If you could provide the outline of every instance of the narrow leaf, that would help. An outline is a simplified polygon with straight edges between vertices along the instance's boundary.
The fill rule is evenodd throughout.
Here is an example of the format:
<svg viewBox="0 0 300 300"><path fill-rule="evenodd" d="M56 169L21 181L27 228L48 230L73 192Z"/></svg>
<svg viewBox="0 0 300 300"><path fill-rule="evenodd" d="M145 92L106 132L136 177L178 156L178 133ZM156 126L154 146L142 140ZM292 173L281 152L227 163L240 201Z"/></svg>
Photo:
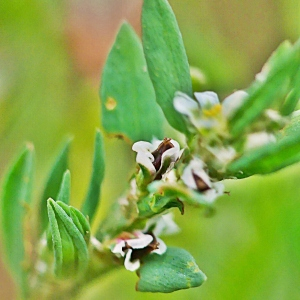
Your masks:
<svg viewBox="0 0 300 300"><path fill-rule="evenodd" d="M124 135L134 142L140 140L146 140L150 141L153 137L162 138L163 134L162 128L163 122L163 115L159 107L155 101L155 93L148 73L141 43L134 31L129 24L124 23L120 29L115 42L110 52L102 76L102 82L100 90L100 96L102 104L102 120L104 129L109 133L117 135Z"/></svg>
<svg viewBox="0 0 300 300"><path fill-rule="evenodd" d="M94 154L92 172L89 188L87 193L86 198L83 204L82 209L83 214L88 215L90 223L93 219L98 207L100 199L101 185L104 177L105 167L104 154L104 150L103 139L99 130L96 133L95 139Z"/></svg>
<svg viewBox="0 0 300 300"><path fill-rule="evenodd" d="M187 57L177 22L173 12L167 0L144 0L142 15L143 45L150 76L156 93L156 99L163 111L170 125L182 132L188 132L186 124L182 115L175 110L173 104L173 99L176 91L180 91L192 96L192 87Z"/></svg>
<svg viewBox="0 0 300 300"><path fill-rule="evenodd" d="M14 276L13 276L19 286L26 289L25 271L22 266L25 253L23 241L24 237L23 232L25 208L26 204L30 203L31 189L32 185L33 167L34 154L32 145L28 145L22 152L9 171L5 178L1 200L1 220L2 242L3 251L5 255L8 265Z"/></svg>
<svg viewBox="0 0 300 300"><path fill-rule="evenodd" d="M64 173L60 188L57 198L57 200L59 200L67 204L69 204L70 200L71 188L71 178L70 171L68 170Z"/></svg>
<svg viewBox="0 0 300 300"><path fill-rule="evenodd" d="M86 218L80 211L73 207L70 207L71 215L73 221L78 228L80 228L81 232L84 237L85 241L88 243L90 239L91 231L90 225L87 219ZM79 224L77 223L78 221L79 223ZM76 218L76 222L75 220ZM80 227L79 225L80 223Z"/></svg>
<svg viewBox="0 0 300 300"><path fill-rule="evenodd" d="M242 178L250 176L256 174L266 174L271 173L293 164L300 161L300 134L293 134L283 138L276 143L273 144L269 144L255 150L250 151L238 159L232 162L228 167L228 172L238 178Z"/></svg>
<svg viewBox="0 0 300 300"><path fill-rule="evenodd" d="M56 275L60 275L62 271L63 257L62 241L59 229L58 223L56 219L55 213L50 201L49 199L47 202L48 215L49 221L49 227L52 239L52 242L54 254L54 271Z"/></svg>
<svg viewBox="0 0 300 300"><path fill-rule="evenodd" d="M51 204L53 207L56 213L64 225L66 229L66 230L72 239L72 240L77 251L78 259L78 266L79 270L84 271L85 271L88 263L89 256L87 246L85 241L81 233L72 220L60 205L55 202L56 201L51 200Z"/></svg>
<svg viewBox="0 0 300 300"><path fill-rule="evenodd" d="M206 280L206 276L198 267L194 259L186 250L169 246L167 250L163 255L153 254L146 256L139 271L139 275L140 279L136 286L136 290L143 292L152 292L169 293L177 290L190 288L199 286Z"/></svg>
<svg viewBox="0 0 300 300"><path fill-rule="evenodd" d="M281 46L271 58L269 64L267 62L265 69L270 70L263 72L263 78L255 81L248 90L249 95L241 106L237 110L230 121L230 129L232 136L237 136L243 132L257 118L268 108L275 103L285 98L291 92L291 86L290 84L292 79L295 75L299 67L300 45L300 41L291 48L288 46ZM288 105L285 109L289 111L294 104L294 100L289 100Z"/></svg>
<svg viewBox="0 0 300 300"><path fill-rule="evenodd" d="M295 76L292 80L291 84L291 88L292 88L280 110L281 114L284 115L290 115L295 109L299 101L300 97L300 59L298 64L299 68Z"/></svg>
<svg viewBox="0 0 300 300"><path fill-rule="evenodd" d="M64 172L68 169L68 158L69 148L71 140L67 140L59 154L52 168L47 180L43 194L41 198L40 207L41 229L41 234L45 230L48 221L47 214L47 207L46 202L48 198L54 198L58 195L63 176Z"/></svg>

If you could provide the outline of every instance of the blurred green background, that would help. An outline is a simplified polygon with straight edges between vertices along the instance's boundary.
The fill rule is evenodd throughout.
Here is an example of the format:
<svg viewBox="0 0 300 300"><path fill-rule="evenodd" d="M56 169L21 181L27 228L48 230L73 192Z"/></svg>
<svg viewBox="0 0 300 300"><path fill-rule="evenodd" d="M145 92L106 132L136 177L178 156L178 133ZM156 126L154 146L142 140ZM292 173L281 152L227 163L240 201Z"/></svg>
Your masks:
<svg viewBox="0 0 300 300"><path fill-rule="evenodd" d="M37 155L36 185L35 196L39 195L48 170L64 138L69 135L74 136L71 155L72 193L73 205L78 206L85 194L90 172L95 127L100 127L100 108L98 96L99 79L106 56L122 19L127 18L140 34L140 18L141 0L93 0L87 1L5 0L0 2L0 175L1 179L9 163L27 140L34 143ZM137 279L135 274L125 270L109 274L84 291L82 299L183 299L273 299L300 299L300 166L294 166L267 177L256 177L241 181L228 181L226 189L232 193L217 202L217 214L211 218L205 218L200 211L187 208L185 216L175 215L182 229L180 234L164 239L168 244L185 247L194 256L200 267L208 277L208 281L200 288L182 291L168 295L158 295L135 293L134 286ZM187 50L190 64L200 68L207 74L208 80L207 88L216 91L223 97L235 90L248 86L267 58L280 42L286 39L296 40L300 34L300 0L184 0L170 0L178 20ZM98 215L98 221L105 214L110 204L123 190L134 165L134 155L124 142L106 138L106 155L108 160L101 209ZM0 282L0 299L15 299L11 278L1 265Z"/></svg>

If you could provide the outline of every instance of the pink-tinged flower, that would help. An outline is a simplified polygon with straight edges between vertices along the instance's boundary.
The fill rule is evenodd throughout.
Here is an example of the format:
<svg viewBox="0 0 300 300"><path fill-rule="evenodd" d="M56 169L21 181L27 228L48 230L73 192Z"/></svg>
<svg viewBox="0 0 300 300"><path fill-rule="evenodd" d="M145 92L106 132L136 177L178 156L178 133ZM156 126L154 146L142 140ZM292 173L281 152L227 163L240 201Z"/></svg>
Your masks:
<svg viewBox="0 0 300 300"><path fill-rule="evenodd" d="M205 199L208 203L212 203L217 197L223 195L224 191L224 186L222 182L212 182L207 174L204 169L204 165L203 161L197 158L193 158L195 159L191 160L187 167L185 168L181 177L182 181L184 182L186 186L203 194Z"/></svg>
<svg viewBox="0 0 300 300"><path fill-rule="evenodd" d="M112 254L113 253L120 257L125 257L124 264L125 268L130 271L136 271L140 266L140 259L151 253L164 254L167 248L165 244L161 239L157 238L152 234L146 234L139 231L137 231L132 234L127 233L123 233L118 239L117 237L116 244L112 250Z"/></svg>
<svg viewBox="0 0 300 300"><path fill-rule="evenodd" d="M140 141L133 144L132 149L133 151L137 152L136 161L142 167L147 169L150 174L156 179L161 179L163 174L167 173L173 168L175 163L180 157L183 151L180 148L179 144L174 140L167 138L161 141L157 140L151 143L143 141Z"/></svg>

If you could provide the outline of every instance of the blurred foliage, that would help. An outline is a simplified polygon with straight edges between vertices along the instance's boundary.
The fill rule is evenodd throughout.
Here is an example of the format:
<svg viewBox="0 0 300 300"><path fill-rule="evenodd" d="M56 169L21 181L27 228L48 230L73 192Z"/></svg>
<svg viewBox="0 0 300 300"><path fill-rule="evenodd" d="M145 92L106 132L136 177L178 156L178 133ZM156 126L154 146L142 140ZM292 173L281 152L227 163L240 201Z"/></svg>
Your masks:
<svg viewBox="0 0 300 300"><path fill-rule="evenodd" d="M74 136L71 155L73 205L79 207L87 189L92 161L94 130L99 124L99 102L94 78L89 77L76 69L76 58L72 56L71 41L66 29L70 18L71 2L32 0L13 0L0 2L0 177L7 167L7 162L12 159L26 141L32 141L36 148L38 169L35 178L37 186L41 186L61 142L68 133ZM164 240L170 245L183 246L194 256L201 269L207 274L208 280L201 289L194 289L167 295L159 295L159 299L253 299L299 299L300 257L299 184L300 170L298 165L270 176L250 178L237 183L229 181L226 188L232 194L219 200L214 218L204 218L200 211L187 211L184 219L178 214L176 219L182 228L181 234ZM262 64L283 39L291 38L293 42L300 34L299 16L300 12L299 0L265 0L261 1L215 0L170 0L178 20L191 64L203 70L208 79L207 89L212 89L226 95L236 89L245 87L260 69ZM119 195L125 186L133 164L133 155L128 145L121 141L105 139L105 152L108 160L103 190L102 210L98 214L99 219L104 215L110 202ZM157 299L158 295L136 293L133 288L137 275L124 271L112 273L85 291L82 299L99 299L99 293L109 299ZM139 19L141 0L119 1L92 0L89 2L77 1L100 11L109 6L112 11L121 11L125 15L129 14L125 7L136 8L133 14ZM98 21L101 26L99 40L109 33L112 40L119 23L120 12L111 19L113 25ZM8 299L7 286L1 279L0 284L0 298ZM100 52L105 57L111 45L107 44ZM123 165L122 172L116 171L118 165ZM93 22L91 28L98 28L98 22ZM35 190L35 195L40 196L42 190Z"/></svg>

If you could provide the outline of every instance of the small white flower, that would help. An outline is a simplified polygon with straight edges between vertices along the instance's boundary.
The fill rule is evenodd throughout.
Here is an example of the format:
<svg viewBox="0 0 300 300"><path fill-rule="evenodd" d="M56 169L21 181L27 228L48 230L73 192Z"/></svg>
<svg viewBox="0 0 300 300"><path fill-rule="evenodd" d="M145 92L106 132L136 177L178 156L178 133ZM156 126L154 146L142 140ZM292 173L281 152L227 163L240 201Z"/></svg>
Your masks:
<svg viewBox="0 0 300 300"><path fill-rule="evenodd" d="M207 147L207 148L216 158L223 166L227 165L230 162L236 157L236 150L232 147L228 146L230 147Z"/></svg>
<svg viewBox="0 0 300 300"><path fill-rule="evenodd" d="M216 105L219 105L220 103L218 96L215 92L209 91L205 92L198 92L194 93L194 95L199 104L202 109L210 109Z"/></svg>
<svg viewBox="0 0 300 300"><path fill-rule="evenodd" d="M170 171L165 173L164 175L163 173L162 180L165 182L172 183L176 183L177 181L177 177L175 171L173 170L175 169L171 170Z"/></svg>
<svg viewBox="0 0 300 300"><path fill-rule="evenodd" d="M176 92L173 104L176 110L182 114L187 116L190 122L198 129L203 129L201 128L209 129L218 125L218 119L221 115L221 106L217 94L213 92L209 91L207 92L199 93L195 93L195 97L197 101L194 100L187 95L180 92Z"/></svg>
<svg viewBox="0 0 300 300"><path fill-rule="evenodd" d="M170 139L166 139L162 140L156 140L152 143L141 141L134 143L132 147L133 151L137 152L136 161L138 164L143 166L153 175L160 173L163 167L166 167L165 173L169 172L173 167L176 161L179 159L182 154L183 150L180 150L180 147L177 141ZM165 166L165 162L168 160L169 165Z"/></svg>
<svg viewBox="0 0 300 300"><path fill-rule="evenodd" d="M110 251L120 257L125 257L124 264L125 268L130 271L136 271L140 266L140 258L144 256L144 254L137 255L137 258L132 259L133 255L137 251L147 250L146 254L149 253L156 253L161 255L165 252L167 248L164 242L150 234L145 234L140 231L134 232L134 237L118 238L114 248Z"/></svg>
<svg viewBox="0 0 300 300"><path fill-rule="evenodd" d="M178 233L180 229L176 223L174 221L174 216L172 212L169 212L169 213L161 215L155 216L147 221L146 227L145 227L144 231L146 232L151 228L153 228L152 231L155 236L166 235L170 235Z"/></svg>
<svg viewBox="0 0 300 300"><path fill-rule="evenodd" d="M269 143L273 143L276 142L276 138L274 134L272 134L265 132L258 132L247 135L247 139L245 145L245 150L250 150L255 148L260 147Z"/></svg>
<svg viewBox="0 0 300 300"><path fill-rule="evenodd" d="M207 174L204 169L204 165L203 161L195 157L188 165L184 170L181 178L185 185L192 189L196 190L202 193L208 203L213 202L216 198L224 193L224 186L222 182L212 182Z"/></svg>
<svg viewBox="0 0 300 300"><path fill-rule="evenodd" d="M225 98L222 103L222 109L223 115L227 118L231 118L237 110L244 102L248 95L249 94L242 90L238 90L240 91L237 91Z"/></svg>

